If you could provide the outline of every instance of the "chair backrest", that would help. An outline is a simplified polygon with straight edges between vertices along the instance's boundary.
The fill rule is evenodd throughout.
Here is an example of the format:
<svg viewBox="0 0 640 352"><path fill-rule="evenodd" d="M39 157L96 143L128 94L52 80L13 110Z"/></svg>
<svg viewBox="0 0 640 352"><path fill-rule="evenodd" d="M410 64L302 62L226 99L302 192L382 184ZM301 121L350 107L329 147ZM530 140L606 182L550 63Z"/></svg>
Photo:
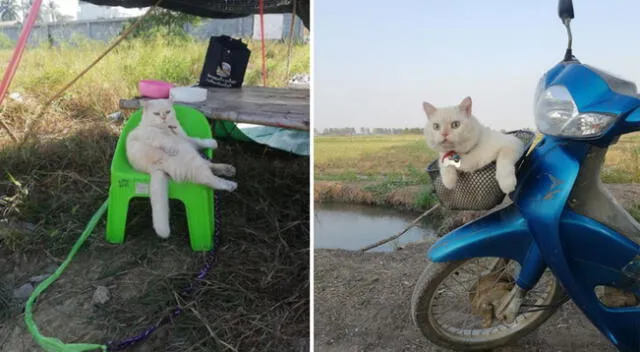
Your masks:
<svg viewBox="0 0 640 352"><path fill-rule="evenodd" d="M207 118L197 109L182 105L175 104L173 107L176 113L176 117L181 126L189 136L200 138L212 138L212 131ZM128 135L133 129L139 125L142 117L142 108L132 114L126 123L118 140L111 166L111 170L121 170L125 168L130 168L128 160L126 156L126 139ZM206 150L206 154L212 158L212 150Z"/></svg>

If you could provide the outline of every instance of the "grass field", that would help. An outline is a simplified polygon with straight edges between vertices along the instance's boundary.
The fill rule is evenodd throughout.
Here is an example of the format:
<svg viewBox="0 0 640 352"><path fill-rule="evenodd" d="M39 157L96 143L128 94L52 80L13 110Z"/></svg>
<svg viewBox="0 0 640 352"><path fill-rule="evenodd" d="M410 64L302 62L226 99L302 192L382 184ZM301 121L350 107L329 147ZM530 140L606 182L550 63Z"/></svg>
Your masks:
<svg viewBox="0 0 640 352"><path fill-rule="evenodd" d="M129 215L126 245L109 245L104 242L104 218L67 272L38 300L35 317L44 333L67 342L101 342L108 338L124 338L157 321L176 304L182 305L186 316L176 320L148 343L152 351L249 351L279 351L296 350L308 340L309 323L308 270L309 247L308 184L309 160L259 147L223 140L214 156L217 161L236 165L239 188L232 194L221 194L222 230L219 260L194 302L186 302L178 293L203 265L203 256L192 253L188 245L184 210L178 205L172 207L172 238L162 242L152 231L148 200L135 203ZM7 350L37 350L33 345L14 345L33 342L22 323L21 302L14 301L11 293L33 275L41 275L47 266L60 264L92 215L107 197L110 161L123 123L108 121L106 115L118 110L118 99L137 95L137 80L145 78L161 79L184 85L197 83L208 42L178 41L159 37L154 40L125 42L118 47L77 83L45 113L39 123L32 124L45 100L68 82L106 48L107 44L83 41L54 48L28 48L9 91L21 93L23 101L5 100L0 117L19 139L17 144L0 128L0 341ZM287 45L283 43L267 42L269 86L284 86L294 73L309 73L309 45L295 45L290 76L286 74ZM252 54L245 80L246 85L260 85L260 48L258 42L248 41ZM99 309L91 308L91 296L96 285L104 285L112 291L111 303ZM0 54L3 71L11 53L4 49Z"/></svg>
<svg viewBox="0 0 640 352"><path fill-rule="evenodd" d="M436 157L436 153L428 148L422 135L363 135L358 136L318 136L314 138L314 174L317 181L332 181L350 184L361 183L365 190L373 191L374 195L382 199L387 197L389 193L401 188L410 186L421 187L420 196L416 199L420 204L419 208L427 207L435 201L429 197L430 181L423 169ZM609 149L602 173L602 180L607 183L640 183L640 134L631 134L622 137L620 141ZM331 198L331 192L319 192ZM357 196L356 192L350 192L353 197Z"/></svg>
<svg viewBox="0 0 640 352"><path fill-rule="evenodd" d="M198 82L208 42L157 37L155 40L135 40L121 44L71 87L44 117L46 127L37 131L40 136L51 136L55 138L94 121L99 121L104 115L117 110L119 98L138 96L137 82L142 79L150 78L164 80L180 85L190 85ZM96 58L107 47L105 43L79 41L54 48L43 47L27 49L10 88L9 92L19 92L24 98L25 104L13 104L8 98L1 117L19 137L23 134L27 123L34 117L42 104ZM287 45L279 42L267 42L268 86L284 87L294 73L309 73L309 45L294 45L289 77L286 72ZM247 40L252 53L245 78L245 85L253 86L261 84L260 42ZM11 50L0 50L0 69L4 71L11 55ZM9 140L3 131L0 135L0 147Z"/></svg>
<svg viewBox="0 0 640 352"><path fill-rule="evenodd" d="M355 181L368 179L375 180L387 177L396 177L400 176L409 177L417 176L415 171L424 169L436 154L427 147L422 136L418 135L376 135L372 136L318 136L314 137L314 171L316 180L330 180Z"/></svg>
<svg viewBox="0 0 640 352"><path fill-rule="evenodd" d="M332 181L328 187L315 186L315 201L345 200L352 202L382 205L392 203L399 207L420 209L431 206L435 201L431 194L430 182L427 174L423 171L430 161L435 157L435 153L427 148L422 137L418 135L376 135L372 136L318 136L314 138L314 172L316 181ZM396 198L405 196L391 196L396 190L413 187L412 191L405 194L413 198L417 192L416 200L407 201ZM340 187L340 184L361 185L354 187ZM406 203L411 203L408 207Z"/></svg>

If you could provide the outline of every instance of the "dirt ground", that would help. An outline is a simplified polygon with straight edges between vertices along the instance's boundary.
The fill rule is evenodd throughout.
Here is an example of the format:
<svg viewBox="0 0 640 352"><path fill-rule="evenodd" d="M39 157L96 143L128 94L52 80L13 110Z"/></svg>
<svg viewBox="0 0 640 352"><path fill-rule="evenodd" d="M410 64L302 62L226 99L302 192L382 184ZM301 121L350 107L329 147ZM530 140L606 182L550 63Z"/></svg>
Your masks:
<svg viewBox="0 0 640 352"><path fill-rule="evenodd" d="M294 156L259 146L226 141L218 148L215 160L236 165L239 188L233 193L219 192L221 220L217 262L190 298L180 294L205 263L205 253L192 251L189 245L185 207L174 200L171 209L172 235L166 240L158 239L151 226L150 206L147 198L134 199L131 204L125 244L111 244L104 241L105 216L60 278L41 295L34 307L34 318L41 333L68 343L102 343L134 336L153 325L179 305L184 313L157 331L147 341L127 350L142 352L275 351L305 352L309 345L309 163L308 158ZM106 197L108 179L102 175L109 167L80 169L81 164L67 165L63 170L84 170L83 179L93 181L97 186L91 187L82 182L64 187L57 184L52 189L58 193L54 196L47 195L47 188L28 177L29 167L16 163L10 167L16 177L32 187L23 202L16 205L23 212L5 220L0 215L0 352L40 352L24 323L23 307L27 295L18 295L19 288L53 272L67 254L84 226ZM55 205L45 206L50 198L64 200L62 189L75 197L62 205L72 207L46 213L39 208L56 210ZM98 304L92 299L99 286L107 287L111 299ZM14 189L0 182L0 195L13 194ZM65 235L54 233L55 229L65 230ZM53 160L61 159L55 155L44 155ZM86 188L96 192L85 194Z"/></svg>
<svg viewBox="0 0 640 352"><path fill-rule="evenodd" d="M410 315L410 299L415 283L427 263L425 255L432 242L407 245L404 249L389 253L372 252L366 253L341 250L315 249L314 290L315 294L314 308L315 350L320 352L427 351L448 351L432 344L424 338L413 324ZM608 341L597 331L572 302L568 302L537 330L514 344L495 350L499 352L572 351L615 351ZM629 205L640 198L640 185L611 185L610 190L623 205Z"/></svg>

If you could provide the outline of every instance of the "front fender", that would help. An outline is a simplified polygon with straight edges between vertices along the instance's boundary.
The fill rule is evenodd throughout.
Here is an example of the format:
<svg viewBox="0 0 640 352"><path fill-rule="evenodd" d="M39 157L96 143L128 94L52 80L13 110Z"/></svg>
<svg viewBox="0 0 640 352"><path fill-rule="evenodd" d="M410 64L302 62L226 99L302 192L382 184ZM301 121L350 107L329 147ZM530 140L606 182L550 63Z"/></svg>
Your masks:
<svg viewBox="0 0 640 352"><path fill-rule="evenodd" d="M566 255L571 253L565 253L560 234L560 220L566 208L566 204L580 171L580 167L591 146L585 142L571 141L550 137L544 137L532 151L523 164L518 179L518 185L513 195L513 199L520 212L525 218L532 235L547 263L557 277L567 286L577 285L569 267Z"/></svg>
<svg viewBox="0 0 640 352"><path fill-rule="evenodd" d="M512 259L522 263L532 243L533 239L528 229L527 224L514 204L505 207L492 212L449 233L434 244L428 252L427 257L433 262L443 262L467 259L475 257L499 257Z"/></svg>

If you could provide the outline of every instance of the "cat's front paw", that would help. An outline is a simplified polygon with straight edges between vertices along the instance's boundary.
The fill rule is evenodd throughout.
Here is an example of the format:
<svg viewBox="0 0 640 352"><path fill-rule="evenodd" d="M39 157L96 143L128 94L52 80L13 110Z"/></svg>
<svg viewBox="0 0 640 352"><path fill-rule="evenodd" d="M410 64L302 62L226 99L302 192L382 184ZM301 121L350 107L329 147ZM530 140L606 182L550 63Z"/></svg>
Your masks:
<svg viewBox="0 0 640 352"><path fill-rule="evenodd" d="M203 143L206 148L213 149L213 150L217 149L218 145L216 140L214 139L205 139Z"/></svg>
<svg viewBox="0 0 640 352"><path fill-rule="evenodd" d="M516 186L517 180L515 174L511 173L510 174L506 174L498 176L497 175L497 180L500 188L503 193L508 194L514 191Z"/></svg>
<svg viewBox="0 0 640 352"><path fill-rule="evenodd" d="M448 189L453 189L455 186L457 182L457 174L456 170L451 168L452 167L446 167L441 170L441 179L444 186Z"/></svg>

